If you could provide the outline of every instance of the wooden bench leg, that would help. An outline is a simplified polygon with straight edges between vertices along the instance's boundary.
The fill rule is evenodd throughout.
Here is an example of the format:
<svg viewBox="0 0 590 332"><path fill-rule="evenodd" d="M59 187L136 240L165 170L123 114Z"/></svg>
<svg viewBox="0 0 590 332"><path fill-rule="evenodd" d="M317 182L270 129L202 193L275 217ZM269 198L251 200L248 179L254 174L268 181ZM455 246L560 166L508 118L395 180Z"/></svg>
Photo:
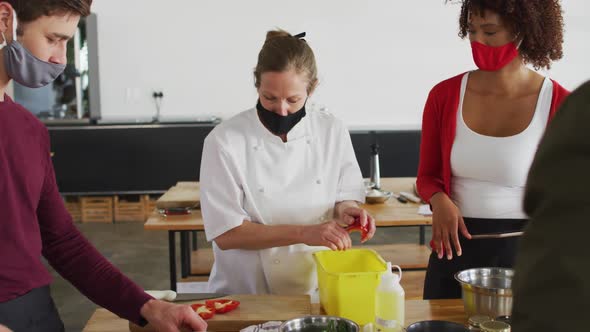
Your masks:
<svg viewBox="0 0 590 332"><path fill-rule="evenodd" d="M191 232L192 234L192 250L195 251L197 250L197 231L193 231Z"/></svg>
<svg viewBox="0 0 590 332"><path fill-rule="evenodd" d="M424 245L425 243L425 227L426 226L423 225L419 226L419 243L420 245Z"/></svg>
<svg viewBox="0 0 590 332"><path fill-rule="evenodd" d="M180 231L180 235L181 239L180 241L181 259L181 274L182 278L186 278L190 274L191 262L190 264L191 255L189 231Z"/></svg>
<svg viewBox="0 0 590 332"><path fill-rule="evenodd" d="M175 246L176 248L175 241L175 231L170 230L169 232L168 230L169 240L169 251L170 285L170 289L174 291L178 290L177 289L176 284L176 259Z"/></svg>

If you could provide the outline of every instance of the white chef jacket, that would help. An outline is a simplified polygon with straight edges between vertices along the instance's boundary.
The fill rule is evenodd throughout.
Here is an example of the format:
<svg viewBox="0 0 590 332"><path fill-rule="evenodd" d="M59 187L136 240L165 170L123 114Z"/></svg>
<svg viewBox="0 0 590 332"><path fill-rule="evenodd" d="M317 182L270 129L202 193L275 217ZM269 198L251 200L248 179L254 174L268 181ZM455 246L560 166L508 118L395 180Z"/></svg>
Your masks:
<svg viewBox="0 0 590 332"><path fill-rule="evenodd" d="M211 241L220 235L242 224L244 220L269 225L285 224L298 225L318 224L331 219L335 202L347 200L364 201L364 187L361 173L352 146L350 136L343 123L325 111L307 111L307 115L287 134L287 143L273 134L259 121L256 108L241 113L215 127L205 140L201 165L201 206L207 240ZM302 244L258 250L221 250L213 241L214 263L208 286L210 291L238 294L317 294L317 276L312 253L325 247L312 247Z"/></svg>

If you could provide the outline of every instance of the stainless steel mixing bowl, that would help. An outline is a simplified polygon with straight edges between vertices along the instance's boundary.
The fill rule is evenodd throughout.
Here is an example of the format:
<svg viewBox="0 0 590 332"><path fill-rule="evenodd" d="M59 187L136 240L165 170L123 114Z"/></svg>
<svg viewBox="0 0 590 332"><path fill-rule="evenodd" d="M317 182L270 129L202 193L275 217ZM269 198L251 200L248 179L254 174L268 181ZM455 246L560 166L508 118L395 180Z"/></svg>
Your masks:
<svg viewBox="0 0 590 332"><path fill-rule="evenodd" d="M462 294L465 310L468 316L479 315L485 315L493 318L501 316L511 316L513 301L512 291L511 286L514 273L513 269L499 268L475 268L462 271L455 274L455 279L461 284L462 290Z"/></svg>
<svg viewBox="0 0 590 332"><path fill-rule="evenodd" d="M344 318L332 316L307 316L305 317L297 318L286 321L282 323L279 329L280 332L321 332L325 331L330 332L359 332L359 325L352 321Z"/></svg>

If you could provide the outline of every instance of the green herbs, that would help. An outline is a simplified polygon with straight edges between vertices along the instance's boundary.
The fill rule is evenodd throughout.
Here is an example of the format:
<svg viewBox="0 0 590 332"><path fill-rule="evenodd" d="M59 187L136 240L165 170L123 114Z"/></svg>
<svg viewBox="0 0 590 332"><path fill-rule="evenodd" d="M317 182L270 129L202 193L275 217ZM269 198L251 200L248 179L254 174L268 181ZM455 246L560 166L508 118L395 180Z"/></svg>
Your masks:
<svg viewBox="0 0 590 332"><path fill-rule="evenodd" d="M339 321L331 320L328 325L328 329L323 332L351 332L351 330L347 324L343 321Z"/></svg>

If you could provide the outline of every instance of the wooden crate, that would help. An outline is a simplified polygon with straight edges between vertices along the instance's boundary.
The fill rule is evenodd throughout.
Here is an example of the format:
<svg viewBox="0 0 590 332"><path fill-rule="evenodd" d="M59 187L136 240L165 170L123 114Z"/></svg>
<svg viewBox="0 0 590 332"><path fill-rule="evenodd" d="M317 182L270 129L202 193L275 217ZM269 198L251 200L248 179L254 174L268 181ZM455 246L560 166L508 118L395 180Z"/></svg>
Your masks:
<svg viewBox="0 0 590 332"><path fill-rule="evenodd" d="M90 222L98 222L113 223L113 197L111 196L106 197L92 196L86 196L80 198L82 213L82 217L81 219L83 223Z"/></svg>
<svg viewBox="0 0 590 332"><path fill-rule="evenodd" d="M64 198L64 203L67 210L72 217L73 221L76 222L80 222L82 218L82 212L81 203L79 197L75 196L68 196Z"/></svg>
<svg viewBox="0 0 590 332"><path fill-rule="evenodd" d="M114 196L114 218L115 222L130 221L134 221L145 222L146 218L145 203L145 195L126 195L122 196Z"/></svg>
<svg viewBox="0 0 590 332"><path fill-rule="evenodd" d="M156 203L157 199L162 195L144 195L144 205L146 217L146 221L147 219L151 213L153 213L156 208Z"/></svg>

